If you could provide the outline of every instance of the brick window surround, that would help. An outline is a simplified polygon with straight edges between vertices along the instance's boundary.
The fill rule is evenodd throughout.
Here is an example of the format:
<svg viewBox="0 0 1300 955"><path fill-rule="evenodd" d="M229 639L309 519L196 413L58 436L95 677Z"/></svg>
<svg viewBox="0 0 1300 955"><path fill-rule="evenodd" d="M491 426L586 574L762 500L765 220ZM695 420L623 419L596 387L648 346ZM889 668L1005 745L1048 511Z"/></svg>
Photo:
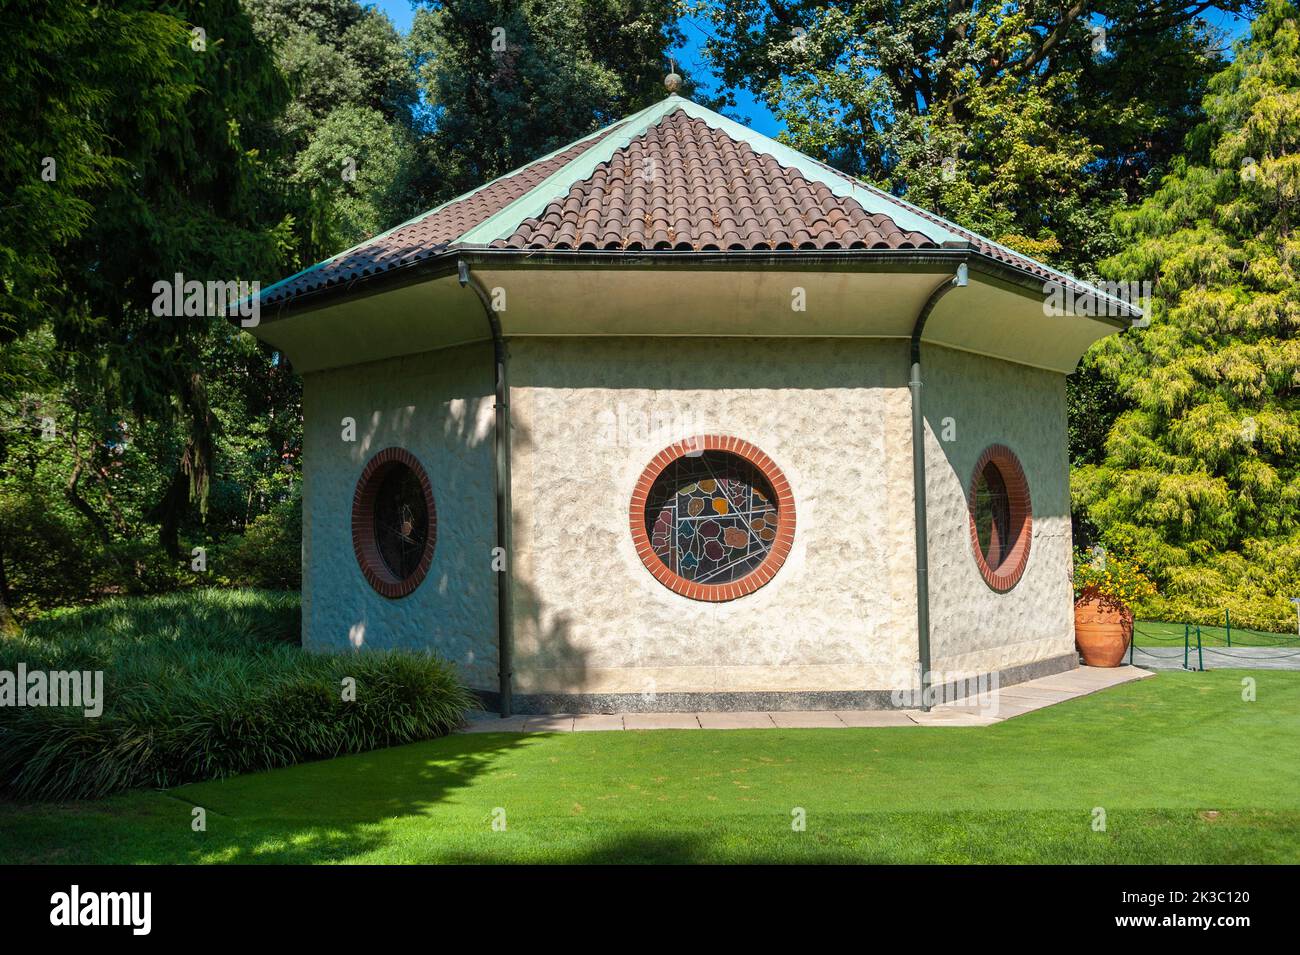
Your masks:
<svg viewBox="0 0 1300 955"><path fill-rule="evenodd" d="M1023 575L1029 556L1032 534L1032 508L1027 480L1018 458L1010 448L1000 444L994 444L987 448L980 457L973 471L968 494L968 517L970 540L976 564L983 579L992 590L1003 593L1014 588ZM976 497L985 468L991 463L996 467L1005 485L1009 515L1009 535L1013 544L1000 563L991 567L980 546L976 520Z"/></svg>
<svg viewBox="0 0 1300 955"><path fill-rule="evenodd" d="M393 447L379 451L366 464L357 482L353 500L351 522L353 549L363 576L378 593L393 600L414 592L426 576L432 561L436 541L437 519L431 483L424 468L415 456L404 449ZM376 535L375 520L376 493L394 468L406 468L415 474L421 487L428 514L428 530L421 559L414 571L405 578L399 578L390 569L380 553Z"/></svg>
<svg viewBox="0 0 1300 955"><path fill-rule="evenodd" d="M724 602L751 594L771 580L787 558L793 543L795 528L795 506L790 484L780 469L770 457L749 442L732 436L706 435L690 438L674 443L657 454L638 479L630 501L629 518L634 546L643 564L660 583L681 596L700 601ZM698 583L685 579L668 568L654 551L646 525L646 509L651 490L656 480L671 462L688 455L706 451L716 451L732 454L750 463L760 472L772 490L777 510L777 530L771 548L759 566L743 577L733 581L718 584Z"/></svg>

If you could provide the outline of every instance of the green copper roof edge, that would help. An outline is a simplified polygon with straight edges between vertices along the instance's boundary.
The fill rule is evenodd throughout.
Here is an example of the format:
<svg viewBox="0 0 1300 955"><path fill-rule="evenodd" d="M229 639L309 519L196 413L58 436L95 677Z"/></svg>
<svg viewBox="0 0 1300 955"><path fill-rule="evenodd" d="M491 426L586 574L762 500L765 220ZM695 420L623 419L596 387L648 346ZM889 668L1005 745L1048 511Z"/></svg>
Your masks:
<svg viewBox="0 0 1300 955"><path fill-rule="evenodd" d="M456 203L469 198L495 184L523 172L533 166L551 159L573 147L592 139L599 138L647 111L642 112L592 132L466 192L450 199L407 220L385 231L370 237L344 250L303 269L261 290L261 295L265 296L276 288L388 236L405 227L418 222Z"/></svg>
<svg viewBox="0 0 1300 955"><path fill-rule="evenodd" d="M489 244L512 234L521 222L541 213L550 202L565 195L574 184L590 178L600 164L609 161L613 154L688 102L676 96L669 97L603 130L607 135L604 140L563 166L526 193L454 240L452 244Z"/></svg>

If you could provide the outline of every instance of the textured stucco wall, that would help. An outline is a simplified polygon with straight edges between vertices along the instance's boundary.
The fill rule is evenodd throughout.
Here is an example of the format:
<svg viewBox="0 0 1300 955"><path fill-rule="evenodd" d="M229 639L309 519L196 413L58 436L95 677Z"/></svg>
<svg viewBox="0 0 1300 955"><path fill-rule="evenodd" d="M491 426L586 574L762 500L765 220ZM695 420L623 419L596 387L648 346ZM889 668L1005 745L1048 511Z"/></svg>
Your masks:
<svg viewBox="0 0 1300 955"><path fill-rule="evenodd" d="M930 572L932 669L985 672L1068 654L1073 651L1073 632L1065 386L1063 375L942 348L928 347L923 351L923 401L927 430L927 494ZM983 580L974 560L969 539L967 496L973 469L985 447L996 442L1011 447L1021 462L1029 487L1032 511L1032 545L1021 582L1005 594L996 593ZM953 440L944 440L946 424Z"/></svg>
<svg viewBox="0 0 1300 955"><path fill-rule="evenodd" d="M492 454L492 346L474 345L306 375L304 379L304 530L303 628L305 646L323 650L405 647L433 649L457 664L470 687L496 690L496 585L489 558L496 539ZM403 446L421 461L432 483L438 520L434 558L427 577L411 595L394 600L379 596L360 574L351 543L351 507L357 479L370 456L387 446ZM356 419L356 442L341 439L343 417Z"/></svg>
<svg viewBox="0 0 1300 955"><path fill-rule="evenodd" d="M886 689L900 685L916 664L910 442L905 343L862 340L678 339L516 339L510 343L512 383L516 690L522 693L704 693ZM654 580L635 554L628 526L628 502L641 471L656 453L672 441L704 433L732 434L752 442L773 458L792 484L798 517L793 552L775 578L756 593L728 603L708 604L678 596Z"/></svg>
<svg viewBox="0 0 1300 955"><path fill-rule="evenodd" d="M680 694L868 692L909 686L916 664L914 552L907 344L894 340L530 339L511 340L514 541L515 689L520 694ZM495 578L488 563L494 537L491 346L484 344L309 375L305 378L304 638L312 648L433 647L457 663L472 687L496 690ZM933 667L969 673L1017 667L1070 653L1069 520L1063 376L931 346L925 353ZM703 433L736 434L769 453L790 481L798 510L794 550L774 580L752 595L719 605L676 596L653 579L633 550L626 512L632 488L650 458L674 440ZM356 480L369 456L390 444L406 447L426 465L438 505L438 542L430 575L413 594L398 601L379 597L360 576L350 542L350 510ZM993 441L1011 446L1026 469L1033 505L1033 545L1023 580L1011 592L997 595L982 581L970 552L965 503L971 467ZM342 417L357 419L358 441L340 441ZM943 440L951 416L956 439Z"/></svg>

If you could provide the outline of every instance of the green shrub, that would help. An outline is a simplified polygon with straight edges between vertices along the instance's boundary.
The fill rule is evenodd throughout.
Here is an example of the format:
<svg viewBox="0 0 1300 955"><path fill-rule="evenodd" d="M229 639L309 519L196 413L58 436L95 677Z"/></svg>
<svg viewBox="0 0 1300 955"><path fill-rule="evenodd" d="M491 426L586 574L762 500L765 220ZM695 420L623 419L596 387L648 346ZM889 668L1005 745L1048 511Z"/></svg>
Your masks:
<svg viewBox="0 0 1300 955"><path fill-rule="evenodd" d="M14 670L20 660L30 669L104 670L104 712L92 720L73 707L0 708L0 785L23 797L53 799L96 797L135 787L167 787L436 737L456 727L473 700L446 663L429 654L399 651L336 655L306 653L297 646L298 596L270 592L205 590L154 598L119 599L88 609L62 612L33 623L21 637L0 642L0 670ZM343 702L344 678L355 680L355 702Z"/></svg>
<svg viewBox="0 0 1300 955"><path fill-rule="evenodd" d="M87 605L106 596L165 592L207 581L189 571L189 544L184 545L185 561L170 560L153 534L101 541L82 516L71 509L62 495L38 484L16 488L13 481L7 486L0 483L0 529L4 533L5 564L13 610L25 624L53 608ZM263 585L294 590L299 585L277 582ZM298 558L295 551L292 568L296 581Z"/></svg>
<svg viewBox="0 0 1300 955"><path fill-rule="evenodd" d="M105 569L113 569L112 564L103 559L102 548L82 533L78 518L43 488L24 488L20 491L0 486L0 523L4 536L5 563L13 610L21 617L28 617L42 607L76 602L83 599L88 588L102 584Z"/></svg>
<svg viewBox="0 0 1300 955"><path fill-rule="evenodd" d="M257 518L248 525L243 535L221 545L212 566L221 579L237 586L277 589L298 589L301 585L301 553L302 523L300 495L294 495Z"/></svg>

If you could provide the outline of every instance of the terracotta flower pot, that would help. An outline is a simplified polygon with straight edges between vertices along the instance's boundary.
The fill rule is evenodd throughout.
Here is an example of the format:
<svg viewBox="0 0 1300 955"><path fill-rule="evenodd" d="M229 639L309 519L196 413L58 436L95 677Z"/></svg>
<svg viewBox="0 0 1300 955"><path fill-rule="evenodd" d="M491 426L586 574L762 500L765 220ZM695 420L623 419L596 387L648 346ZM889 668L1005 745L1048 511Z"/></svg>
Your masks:
<svg viewBox="0 0 1300 955"><path fill-rule="evenodd" d="M1132 637L1133 617L1128 609L1110 602L1100 600L1095 596L1084 596L1075 603L1075 623L1076 643L1086 666L1101 667L1116 667L1122 664Z"/></svg>

